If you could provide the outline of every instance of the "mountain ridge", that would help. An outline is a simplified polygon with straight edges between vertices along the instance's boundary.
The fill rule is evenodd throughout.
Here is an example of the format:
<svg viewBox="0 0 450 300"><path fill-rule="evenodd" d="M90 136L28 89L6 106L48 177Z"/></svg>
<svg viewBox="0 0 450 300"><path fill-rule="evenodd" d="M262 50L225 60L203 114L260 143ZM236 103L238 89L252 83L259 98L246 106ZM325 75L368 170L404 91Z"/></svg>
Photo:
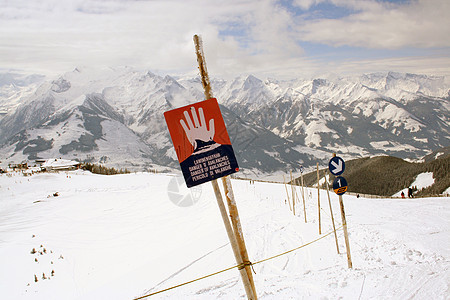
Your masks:
<svg viewBox="0 0 450 300"><path fill-rule="evenodd" d="M450 133L449 100L450 85L446 84L446 78L390 72L383 77L380 73L361 75L358 80L348 78L279 81L271 79L261 80L251 75L238 77L230 81L211 79L213 92L220 104L242 170L253 176L291 169L297 170L300 165L312 165L317 161L325 164L324 153L340 152L347 157L359 157L367 155L392 154L403 158L418 159L434 150L448 146ZM177 78L157 75L149 71L141 72L128 67L107 69L102 71L78 68L51 81L45 81L24 97L0 97L0 107L8 107L9 111L0 120L0 160L23 160L41 157L63 157L96 163L101 161L117 167L140 170L157 167L179 168L163 117L164 111L203 100L201 82L196 78ZM119 154L114 153L114 148L129 149ZM114 136L120 134L127 145L120 145L121 139ZM16 108L10 103L20 103Z"/></svg>

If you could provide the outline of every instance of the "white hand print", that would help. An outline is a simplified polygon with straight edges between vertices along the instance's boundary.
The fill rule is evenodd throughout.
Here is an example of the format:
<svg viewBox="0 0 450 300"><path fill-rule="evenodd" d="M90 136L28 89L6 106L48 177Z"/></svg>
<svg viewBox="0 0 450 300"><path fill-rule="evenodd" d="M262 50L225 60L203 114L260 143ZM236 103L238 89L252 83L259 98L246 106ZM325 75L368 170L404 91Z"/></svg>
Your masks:
<svg viewBox="0 0 450 300"><path fill-rule="evenodd" d="M204 109L200 108L198 110L200 121L198 117L194 107L191 107L192 118L193 122L192 122L190 117L188 111L184 111L184 115L187 122L187 126L183 119L180 120L180 123L184 130L189 141L194 147L194 152L198 148L197 141L208 142L213 140L215 132L214 123L214 119L209 120L209 131L207 128L203 110Z"/></svg>

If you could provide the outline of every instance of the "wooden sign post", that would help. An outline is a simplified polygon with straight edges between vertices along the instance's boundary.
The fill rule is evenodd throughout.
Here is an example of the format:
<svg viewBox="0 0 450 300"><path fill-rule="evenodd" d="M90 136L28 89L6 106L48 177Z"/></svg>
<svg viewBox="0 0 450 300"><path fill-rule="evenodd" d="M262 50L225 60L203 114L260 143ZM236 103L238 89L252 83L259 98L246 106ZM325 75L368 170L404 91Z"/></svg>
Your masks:
<svg viewBox="0 0 450 300"><path fill-rule="evenodd" d="M211 180L212 184L221 214L230 242L231 243L237 264L245 267L240 267L239 269L246 293L248 299L256 300L257 296L247 252L242 233L242 230L238 213L237 207L235 202L230 179L228 176L222 177L225 193L227 199L232 226L231 226L218 184L216 180ZM201 40L198 35L194 35L194 41L196 52L202 83L204 90L205 98L208 99L212 98L212 94L210 84L209 77L207 72Z"/></svg>
<svg viewBox="0 0 450 300"><path fill-rule="evenodd" d="M340 254L338 240L335 225L334 219L331 202L329 191L329 187L327 178L326 177L327 173L325 170L325 177L326 187L328 199L329 204L330 212L332 223L335 239L337 251L338 254Z"/></svg>
<svg viewBox="0 0 450 300"><path fill-rule="evenodd" d="M342 195L348 190L347 182L344 178L340 176L345 170L345 163L343 159L339 157L338 158L334 152L333 156L329 163L329 170L333 175L337 176L333 183L333 189L335 193L339 195L339 199L341 215L344 234L348 263L348 268L352 268L352 263L350 251L350 247L348 235L346 219L343 200Z"/></svg>
<svg viewBox="0 0 450 300"><path fill-rule="evenodd" d="M348 261L348 268L352 268L352 263L350 251L350 247L348 235L346 219L344 207L343 199L342 195L339 195L339 199L341 215L344 233L345 242L346 246L347 257Z"/></svg>

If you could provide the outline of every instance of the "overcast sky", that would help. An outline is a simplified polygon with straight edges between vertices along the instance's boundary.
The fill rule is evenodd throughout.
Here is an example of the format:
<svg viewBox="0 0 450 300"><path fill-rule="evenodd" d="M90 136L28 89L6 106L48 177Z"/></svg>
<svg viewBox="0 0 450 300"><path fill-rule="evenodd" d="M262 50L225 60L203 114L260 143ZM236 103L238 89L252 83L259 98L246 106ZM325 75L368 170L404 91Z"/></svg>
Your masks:
<svg viewBox="0 0 450 300"><path fill-rule="evenodd" d="M211 77L231 77L250 74L263 78L267 77L286 78L318 76L326 73L351 74L392 71L437 75L450 75L450 0L401 0L397 1L363 0L166 0L0 0L0 70L22 70L54 76L84 66L106 67L113 66L129 66L162 74L177 75L197 72L197 65L192 35L199 34L203 40L207 66Z"/></svg>

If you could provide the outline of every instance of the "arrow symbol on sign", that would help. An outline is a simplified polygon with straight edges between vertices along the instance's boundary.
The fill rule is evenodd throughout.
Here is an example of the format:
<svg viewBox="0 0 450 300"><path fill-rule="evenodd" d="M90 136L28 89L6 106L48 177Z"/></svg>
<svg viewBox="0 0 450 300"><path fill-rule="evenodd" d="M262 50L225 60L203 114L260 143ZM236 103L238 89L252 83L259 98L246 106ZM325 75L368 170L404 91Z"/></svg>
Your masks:
<svg viewBox="0 0 450 300"><path fill-rule="evenodd" d="M343 168L342 160L339 160L337 164L335 161L331 161L331 165L336 168L333 170L333 174L334 172L335 174L341 172Z"/></svg>

